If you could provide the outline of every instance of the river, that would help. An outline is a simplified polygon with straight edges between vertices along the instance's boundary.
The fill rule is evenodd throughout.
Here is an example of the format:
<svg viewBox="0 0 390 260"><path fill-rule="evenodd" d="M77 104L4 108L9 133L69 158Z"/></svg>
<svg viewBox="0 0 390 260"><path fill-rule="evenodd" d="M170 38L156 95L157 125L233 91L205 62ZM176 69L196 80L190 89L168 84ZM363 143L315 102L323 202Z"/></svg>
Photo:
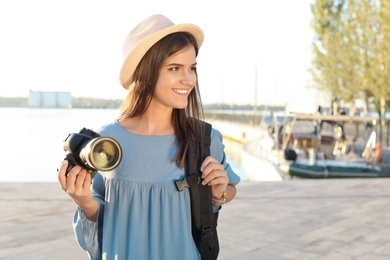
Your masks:
<svg viewBox="0 0 390 260"><path fill-rule="evenodd" d="M0 176L0 182L57 182L57 177L56 170L64 157L63 142L69 133L79 132L82 127L95 129L102 125L113 121L119 112L117 109L48 109L16 108L0 108L0 117L1 121L0 134L1 141L0 156L1 171ZM239 157L239 150L241 146L233 142L226 141L226 151L228 151L228 160L235 171L245 180L245 176L241 167Z"/></svg>

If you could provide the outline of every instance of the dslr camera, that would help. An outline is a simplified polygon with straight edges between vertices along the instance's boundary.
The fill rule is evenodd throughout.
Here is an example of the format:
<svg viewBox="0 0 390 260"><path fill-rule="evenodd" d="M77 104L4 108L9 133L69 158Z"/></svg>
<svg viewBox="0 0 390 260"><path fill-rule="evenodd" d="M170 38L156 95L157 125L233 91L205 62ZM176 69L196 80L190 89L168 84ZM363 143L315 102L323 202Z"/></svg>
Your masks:
<svg viewBox="0 0 390 260"><path fill-rule="evenodd" d="M64 151L67 153L65 158L68 162L68 166L66 172L66 176L75 165L78 165L86 169L90 173L93 178L97 171L109 171L115 169L119 164L122 158L122 151L121 147L117 141L110 137L102 137L91 129L82 128L79 133L73 133L68 135L63 144Z"/></svg>

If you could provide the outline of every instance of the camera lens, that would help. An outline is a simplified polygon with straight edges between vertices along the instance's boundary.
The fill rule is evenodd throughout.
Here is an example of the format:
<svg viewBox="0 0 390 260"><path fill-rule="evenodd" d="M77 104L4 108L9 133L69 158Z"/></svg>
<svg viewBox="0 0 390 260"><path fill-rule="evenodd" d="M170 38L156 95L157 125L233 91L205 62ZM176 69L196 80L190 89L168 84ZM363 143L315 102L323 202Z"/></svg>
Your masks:
<svg viewBox="0 0 390 260"><path fill-rule="evenodd" d="M87 143L80 153L80 158L85 162L91 167L97 170L104 171L109 171L113 169L120 163L122 155L121 148L118 142L112 138L106 137L99 137L101 138L96 138Z"/></svg>
<svg viewBox="0 0 390 260"><path fill-rule="evenodd" d="M110 141L105 140L96 144L92 152L92 159L94 163L97 167L104 168L108 168L112 167L118 159L118 151L116 146Z"/></svg>

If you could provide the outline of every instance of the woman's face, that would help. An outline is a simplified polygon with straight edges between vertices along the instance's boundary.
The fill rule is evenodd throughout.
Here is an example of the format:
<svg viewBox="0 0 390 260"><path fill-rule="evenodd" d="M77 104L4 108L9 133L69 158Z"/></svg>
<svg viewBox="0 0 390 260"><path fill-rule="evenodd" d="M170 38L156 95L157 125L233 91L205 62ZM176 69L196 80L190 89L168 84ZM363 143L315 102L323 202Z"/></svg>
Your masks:
<svg viewBox="0 0 390 260"><path fill-rule="evenodd" d="M196 83L197 76L196 75L196 55L194 45L189 45L180 51L166 58L162 64L152 101L150 105L168 108L184 109L188 105L188 96L192 90Z"/></svg>

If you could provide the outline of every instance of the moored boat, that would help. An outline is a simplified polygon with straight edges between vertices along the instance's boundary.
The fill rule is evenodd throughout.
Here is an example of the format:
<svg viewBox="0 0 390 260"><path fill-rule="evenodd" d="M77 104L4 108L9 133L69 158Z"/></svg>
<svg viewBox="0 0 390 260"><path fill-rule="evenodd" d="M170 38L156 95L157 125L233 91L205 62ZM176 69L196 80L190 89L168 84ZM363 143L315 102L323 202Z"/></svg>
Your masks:
<svg viewBox="0 0 390 260"><path fill-rule="evenodd" d="M367 164L363 162L351 162L335 160L323 160L319 161L314 164L310 164L307 160L300 160L292 163L289 167L289 175L306 178L363 178L386 177L390 177L390 167L387 165L375 165Z"/></svg>
<svg viewBox="0 0 390 260"><path fill-rule="evenodd" d="M383 163L383 158L382 145L377 140L375 128L377 118L366 117L332 116L310 115L295 115L292 120L288 120L284 122L283 126L279 128L278 134L275 138L276 147L283 151L285 155L278 165L283 164L283 160L290 160L288 172L291 177L314 178L367 178L390 177L390 164ZM305 134L297 131L294 127L299 122L311 122L313 128L311 132ZM348 132L345 128L346 123L355 127L355 133ZM364 123L366 128L363 134L359 135L359 124ZM367 138L365 145L362 143Z"/></svg>

